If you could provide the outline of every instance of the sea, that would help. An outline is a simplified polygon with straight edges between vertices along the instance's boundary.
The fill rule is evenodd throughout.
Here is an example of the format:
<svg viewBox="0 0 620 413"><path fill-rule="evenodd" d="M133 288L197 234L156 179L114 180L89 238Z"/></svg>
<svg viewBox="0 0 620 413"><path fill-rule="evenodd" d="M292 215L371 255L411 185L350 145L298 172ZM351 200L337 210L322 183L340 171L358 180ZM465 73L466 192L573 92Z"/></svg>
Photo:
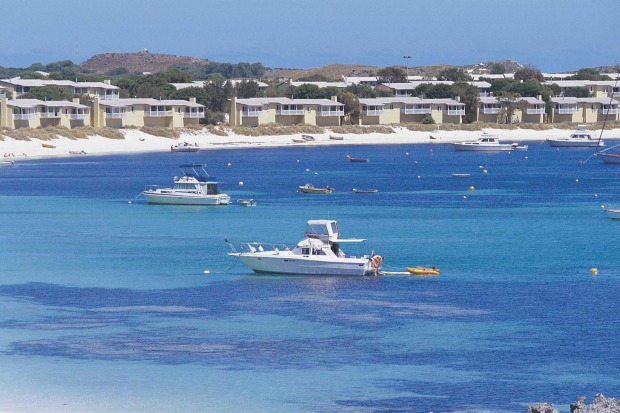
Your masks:
<svg viewBox="0 0 620 413"><path fill-rule="evenodd" d="M161 153L33 159L0 169L0 412L526 412L529 404L549 401L564 413L579 396L620 397L620 221L609 220L601 206L620 202L620 165L605 165L590 149L550 148L543 142L530 142L528 151L490 153L457 152L448 144L430 144L264 148L205 150L195 153ZM342 236L368 239L358 250L348 248L347 254L382 254L384 271L401 272L412 266L437 266L439 277L393 275L354 277L256 275L229 253L230 246L250 242L297 244L310 219L336 219ZM149 184L171 186L180 164L204 164L235 203L220 207L162 206L148 205L139 194ZM300 194L298 187L307 183L335 188L333 195ZM255 199L256 207L237 206L236 199ZM351 189L379 189L375 194L354 194ZM368 163L350 163L345 156L368 158Z"/></svg>

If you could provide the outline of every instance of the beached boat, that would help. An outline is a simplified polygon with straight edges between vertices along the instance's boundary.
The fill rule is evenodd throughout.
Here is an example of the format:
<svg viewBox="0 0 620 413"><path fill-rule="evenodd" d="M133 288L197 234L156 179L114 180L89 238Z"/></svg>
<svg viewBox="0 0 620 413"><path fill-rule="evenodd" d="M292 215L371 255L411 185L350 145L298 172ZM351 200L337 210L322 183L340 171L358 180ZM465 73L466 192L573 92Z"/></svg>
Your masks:
<svg viewBox="0 0 620 413"><path fill-rule="evenodd" d="M79 151L69 151L69 154L74 155L86 155L86 152L83 150Z"/></svg>
<svg viewBox="0 0 620 413"><path fill-rule="evenodd" d="M358 157L351 157L350 155L346 155L346 159L347 159L352 162L368 162L369 160L370 159Z"/></svg>
<svg viewBox="0 0 620 413"><path fill-rule="evenodd" d="M57 147L56 146L51 144L46 144L44 143L40 145L43 146L41 147L53 149Z"/></svg>
<svg viewBox="0 0 620 413"><path fill-rule="evenodd" d="M238 205L250 207L256 206L256 202L252 199L247 200L245 199L240 199L236 201Z"/></svg>
<svg viewBox="0 0 620 413"><path fill-rule="evenodd" d="M378 189L360 189L354 188L353 187L352 192L358 194L362 194L377 193L378 191Z"/></svg>
<svg viewBox="0 0 620 413"><path fill-rule="evenodd" d="M301 138L292 138L292 141L295 143L306 143L307 141Z"/></svg>
<svg viewBox="0 0 620 413"><path fill-rule="evenodd" d="M308 183L302 186L299 186L299 190L304 193L311 194L329 194L333 193L335 189L330 187L315 187L312 183Z"/></svg>
<svg viewBox="0 0 620 413"><path fill-rule="evenodd" d="M205 169L207 165L199 164L180 165L183 175L174 179L174 184L173 188L162 188L155 185L149 185L146 190L142 192L148 203L155 204L182 205L196 205L209 206L228 205L231 199L230 196L219 191L219 184L214 177L210 177Z"/></svg>
<svg viewBox="0 0 620 413"><path fill-rule="evenodd" d="M348 256L340 248L342 244L356 244L365 241L364 239L341 239L337 220L308 220L304 234L304 238L294 248L261 243L243 243L239 252L230 241L229 244L232 252L228 254L237 257L256 273L290 274L305 275L329 275L358 276L371 274L381 268L382 258L378 256L363 255L359 256Z"/></svg>
<svg viewBox="0 0 620 413"><path fill-rule="evenodd" d="M329 138L329 140L341 141L345 139L344 138L343 136L330 135Z"/></svg>
<svg viewBox="0 0 620 413"><path fill-rule="evenodd" d="M313 136L309 135L301 135L301 138L306 141L315 141L315 138Z"/></svg>
<svg viewBox="0 0 620 413"><path fill-rule="evenodd" d="M180 143L171 146L171 152L196 152L200 150L200 148L197 143L180 142Z"/></svg>
<svg viewBox="0 0 620 413"><path fill-rule="evenodd" d="M552 147L602 147L605 145L603 141L593 135L588 129L587 125L583 124L579 124L577 130L571 133L569 137L557 138L549 138L545 141Z"/></svg>
<svg viewBox="0 0 620 413"><path fill-rule="evenodd" d="M483 132L481 136L475 141L465 141L452 143L456 151L504 151L523 150L527 150L528 146L526 145L520 145L517 143L501 143L499 137L496 135L485 132Z"/></svg>

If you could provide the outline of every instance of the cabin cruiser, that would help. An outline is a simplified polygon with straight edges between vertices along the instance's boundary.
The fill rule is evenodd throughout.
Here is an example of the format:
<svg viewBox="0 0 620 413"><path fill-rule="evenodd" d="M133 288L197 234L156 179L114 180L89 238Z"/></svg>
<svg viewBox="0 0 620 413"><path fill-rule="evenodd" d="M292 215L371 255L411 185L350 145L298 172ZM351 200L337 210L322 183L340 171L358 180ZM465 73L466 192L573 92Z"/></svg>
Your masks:
<svg viewBox="0 0 620 413"><path fill-rule="evenodd" d="M181 142L179 143L171 146L171 151L174 152L196 152L200 150L200 148L197 143L191 144L193 143Z"/></svg>
<svg viewBox="0 0 620 413"><path fill-rule="evenodd" d="M527 150L528 146L526 145L520 145L517 143L501 143L498 136L485 132L475 141L465 141L452 143L456 151L504 151L523 150Z"/></svg>
<svg viewBox="0 0 620 413"><path fill-rule="evenodd" d="M605 146L603 141L593 136L585 124L580 124L577 129L568 137L560 138L550 138L546 139L547 143L552 147L601 147Z"/></svg>
<svg viewBox="0 0 620 413"><path fill-rule="evenodd" d="M232 251L229 255L237 257L256 273L290 274L307 275L335 275L356 276L376 273L381 266L382 258L378 256L347 256L340 248L341 244L362 243L364 239L341 239L337 220L308 220L304 234L304 238L293 249L282 245L280 249L273 244L253 243L240 244L243 251L237 251L233 244L227 241Z"/></svg>
<svg viewBox="0 0 620 413"><path fill-rule="evenodd" d="M334 188L328 187L315 187L312 183L308 183L302 186L299 186L299 190L303 193L312 194L330 194L334 192Z"/></svg>
<svg viewBox="0 0 620 413"><path fill-rule="evenodd" d="M187 165L179 165L184 175L174 177L174 184L173 188L161 188L155 185L150 185L142 192L148 203L155 204L194 205L228 205L231 200L230 196L219 192L219 184L214 177L209 177L204 164L189 164Z"/></svg>

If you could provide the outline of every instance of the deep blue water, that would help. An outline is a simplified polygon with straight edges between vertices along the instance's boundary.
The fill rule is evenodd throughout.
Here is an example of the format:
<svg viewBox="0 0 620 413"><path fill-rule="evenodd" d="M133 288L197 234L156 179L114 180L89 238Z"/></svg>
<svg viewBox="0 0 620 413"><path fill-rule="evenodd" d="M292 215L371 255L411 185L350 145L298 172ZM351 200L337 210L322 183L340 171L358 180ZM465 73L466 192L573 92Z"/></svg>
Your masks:
<svg viewBox="0 0 620 413"><path fill-rule="evenodd" d="M224 150L185 154L171 153L33 160L0 170L0 410L27 412L190 412L384 412L525 411L529 403L548 401L565 411L580 395L620 397L620 327L618 319L620 288L620 222L608 220L600 205L620 201L620 166L602 164L586 149L552 149L535 142L526 153L456 153L449 145L406 145ZM307 219L337 218L343 237L362 237L370 240L360 253L376 251L385 257L384 269L396 272L413 265L440 266L441 276L430 279L393 276L355 278L252 275L247 268L228 257L225 240L294 243L301 238ZM205 162L233 199L255 198L257 208L148 206L138 195L146 184L170 185L180 163ZM302 195L295 190L306 183L336 187L334 195ZM378 194L352 194L351 188L378 188ZM348 163L346 155L370 158L370 163ZM452 178L452 173L470 173L470 178Z"/></svg>

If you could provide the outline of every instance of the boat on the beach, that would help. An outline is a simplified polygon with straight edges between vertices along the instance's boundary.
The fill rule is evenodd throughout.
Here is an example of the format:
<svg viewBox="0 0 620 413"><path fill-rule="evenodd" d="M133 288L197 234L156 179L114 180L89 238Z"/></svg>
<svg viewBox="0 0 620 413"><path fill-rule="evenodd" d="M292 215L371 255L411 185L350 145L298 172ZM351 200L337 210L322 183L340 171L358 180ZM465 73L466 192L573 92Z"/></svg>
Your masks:
<svg viewBox="0 0 620 413"><path fill-rule="evenodd" d="M352 192L358 194L362 194L377 193L378 191L378 189L360 189L354 188L353 187Z"/></svg>
<svg viewBox="0 0 620 413"><path fill-rule="evenodd" d="M180 143L171 146L171 152L196 152L200 150L200 148L197 143L180 142Z"/></svg>
<svg viewBox="0 0 620 413"><path fill-rule="evenodd" d="M302 134L301 137L303 140L308 141L315 141L315 138L314 137L310 135L306 135Z"/></svg>
<svg viewBox="0 0 620 413"><path fill-rule="evenodd" d="M546 141L550 147L601 147L605 146L604 142L598 138L594 137L585 124L580 124L575 131L572 132L569 137L555 138L547 138Z"/></svg>
<svg viewBox="0 0 620 413"><path fill-rule="evenodd" d="M219 191L219 184L214 177L210 177L205 169L207 165L199 164L188 164L184 165L180 165L183 175L179 177L174 177L174 184L173 188L162 188L155 185L149 185L142 193L148 203L153 204L184 205L196 205L209 206L228 205L231 199L230 196Z"/></svg>
<svg viewBox="0 0 620 413"><path fill-rule="evenodd" d="M242 206L251 207L256 206L256 203L254 199L248 199L250 200L244 199L239 199L238 201L237 199L237 204L241 205Z"/></svg>
<svg viewBox="0 0 620 413"><path fill-rule="evenodd" d="M366 162L370 161L366 158L356 157L351 157L350 155L346 155L346 159L347 159L352 162Z"/></svg>
<svg viewBox="0 0 620 413"><path fill-rule="evenodd" d="M341 141L345 139L344 138L343 136L330 135L329 138L329 140Z"/></svg>
<svg viewBox="0 0 620 413"><path fill-rule="evenodd" d="M41 146L45 148L53 149L57 147L55 145L42 143Z"/></svg>
<svg viewBox="0 0 620 413"><path fill-rule="evenodd" d="M371 274L381 268L382 257L365 255L357 256L346 255L341 249L341 244L356 244L365 241L365 239L341 239L337 220L308 220L304 234L304 238L293 248L271 244L257 243L241 243L242 251L238 251L233 244L227 241L231 249L229 255L237 257L252 270L257 273L309 275L329 275L358 276Z"/></svg>
<svg viewBox="0 0 620 413"><path fill-rule="evenodd" d="M86 152L83 150L79 151L69 151L69 154L74 155L86 155Z"/></svg>
<svg viewBox="0 0 620 413"><path fill-rule="evenodd" d="M312 194L329 194L333 193L335 189L330 187L315 187L312 183L308 183L302 186L299 186L299 190L303 193Z"/></svg>
<svg viewBox="0 0 620 413"><path fill-rule="evenodd" d="M526 145L520 145L517 143L501 143L500 139L497 135L489 133L485 131L481 135L476 141L465 141L452 143L456 151L504 151L523 150L527 150L528 146Z"/></svg>
<svg viewBox="0 0 620 413"><path fill-rule="evenodd" d="M292 141L295 143L303 143L307 142L307 141L301 138L292 138Z"/></svg>

